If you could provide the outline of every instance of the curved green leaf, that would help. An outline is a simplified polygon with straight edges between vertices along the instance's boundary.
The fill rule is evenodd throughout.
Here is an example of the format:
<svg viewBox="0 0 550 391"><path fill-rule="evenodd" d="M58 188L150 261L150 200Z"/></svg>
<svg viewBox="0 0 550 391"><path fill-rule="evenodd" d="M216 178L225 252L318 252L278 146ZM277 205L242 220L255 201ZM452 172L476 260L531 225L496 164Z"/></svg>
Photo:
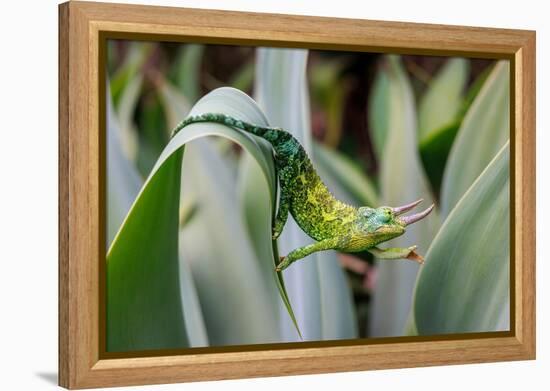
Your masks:
<svg viewBox="0 0 550 391"><path fill-rule="evenodd" d="M117 118L114 113L109 85L107 85L106 97L107 115L107 142L106 149L107 153L106 164L108 173L107 178L107 245L109 246L118 230L136 197L142 184L142 179L136 169L130 162L123 151L121 143L121 133Z"/></svg>
<svg viewBox="0 0 550 391"><path fill-rule="evenodd" d="M419 276L414 301L414 317L417 333L421 335L509 330L509 237L510 233L509 226L510 211L509 204L509 143L507 143L457 203L445 221L426 256L426 262Z"/></svg>
<svg viewBox="0 0 550 391"><path fill-rule="evenodd" d="M192 186L189 180L184 182L181 187L180 206L179 210L180 224L179 255L179 271L181 291L181 298L183 305L184 318L185 326L191 347L203 347L209 345L209 340L203 314L194 280L192 276L190 264L185 255L185 250L182 244L184 241L181 234L181 230L195 215L197 210L196 195L185 196L184 190ZM165 79L160 74L156 84L159 91L159 95L163 103L169 129L175 128L181 119L186 117L190 110L189 100ZM189 149L190 145L185 148Z"/></svg>
<svg viewBox="0 0 550 391"><path fill-rule="evenodd" d="M448 155L461 122L465 103L464 92L468 78L469 64L468 60L461 58L450 58L431 81L419 104L419 146L422 159L428 177L435 192L439 193L443 174Z"/></svg>
<svg viewBox="0 0 550 391"><path fill-rule="evenodd" d="M464 88L467 81L469 66L468 60L461 58L452 58L447 61L431 81L427 90L420 101L418 113L418 130L420 143L423 143L426 138L433 137L432 133L440 131L449 127L455 120L462 106Z"/></svg>
<svg viewBox="0 0 550 391"><path fill-rule="evenodd" d="M106 284L107 297L106 304L106 350L118 352L137 350L179 348L189 346L184 323L180 293L180 284L178 276L178 249L177 236L179 220L179 197L182 149L175 153L167 156L161 169L149 178L137 198L113 242L107 255Z"/></svg>
<svg viewBox="0 0 550 391"><path fill-rule="evenodd" d="M239 144L254 157L263 174L271 194L275 194L276 184L271 155L266 156L258 146L255 137L219 124L197 123L189 126L172 138L161 154L113 242L107 255L107 350L118 351L183 347L188 345L180 295L180 283L178 273L178 227L181 159L183 154L182 146L191 141L209 135L225 137ZM221 112L255 123L265 123L265 118L252 99L240 91L228 88L222 88L212 92L201 99L191 111L192 115L208 112ZM239 276L241 284L251 267L251 274L256 275L254 263L249 263ZM284 287L278 287L289 314L293 315ZM256 299L255 292L251 290L249 302ZM274 254L271 267L277 262ZM223 301L226 297L220 296L218 300ZM216 230L214 225L210 230ZM192 219L190 223L199 219ZM251 316L246 320L250 322Z"/></svg>
<svg viewBox="0 0 550 391"><path fill-rule="evenodd" d="M500 61L494 68L465 116L457 135L449 156L443 179L441 197L441 209L443 216L447 216L456 203L502 147L509 138L510 127L509 66L508 61Z"/></svg>
<svg viewBox="0 0 550 391"><path fill-rule="evenodd" d="M420 198L424 199L423 205L427 206L434 202L418 155L415 104L412 88L398 56L386 56L386 66L379 72L385 72L388 83L387 101L384 105L389 108L388 119L388 131L380 164L380 182L381 200L385 205L396 206L405 204ZM412 296L419 265L409 261L379 261L377 286L374 290L370 336L395 336L402 335L410 309ZM434 210L429 217L407 228L406 233L402 236L386 243L382 247L406 247L417 244L419 253L423 254L427 250L439 224L437 210Z"/></svg>
<svg viewBox="0 0 550 391"><path fill-rule="evenodd" d="M368 115L369 133L373 143L377 160L381 160L383 156L385 143L389 129L389 124L391 112L390 102L390 81L388 71L382 67L376 74L368 102Z"/></svg>
<svg viewBox="0 0 550 391"><path fill-rule="evenodd" d="M200 44L186 44L180 49L178 53L172 69L175 84L189 102L194 102L198 99L200 92L200 68L203 56L205 46Z"/></svg>
<svg viewBox="0 0 550 391"><path fill-rule="evenodd" d="M312 255L301 261L294 264L283 272L290 297L296 311L296 316L305 340L315 340L353 338L357 335L351 297L351 292L336 258L336 253L327 251ZM306 70L307 50L259 48L257 52L256 77L255 93L261 106L265 111L272 125L281 127L290 132L301 142L313 160L311 145L312 145ZM288 221L278 241L281 252L285 254L312 241L297 225L290 215ZM282 318L283 340L288 341L300 340L291 323ZM245 211L252 206L244 204ZM250 187L246 192L254 192ZM253 222L249 220L251 228Z"/></svg>

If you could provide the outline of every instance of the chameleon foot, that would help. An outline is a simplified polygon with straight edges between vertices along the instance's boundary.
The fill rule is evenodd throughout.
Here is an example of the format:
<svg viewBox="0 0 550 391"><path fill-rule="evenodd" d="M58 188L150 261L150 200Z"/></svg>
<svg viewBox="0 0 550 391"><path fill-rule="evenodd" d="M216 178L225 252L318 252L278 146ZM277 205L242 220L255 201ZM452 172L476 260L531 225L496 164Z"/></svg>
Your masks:
<svg viewBox="0 0 550 391"><path fill-rule="evenodd" d="M416 262L422 265L423 263L424 265L424 258L419 254L415 251L417 247L418 246L412 246L407 249L410 251L408 255L407 253L406 259L408 259Z"/></svg>
<svg viewBox="0 0 550 391"><path fill-rule="evenodd" d="M272 235L272 240L276 240L280 236L281 232L274 229Z"/></svg>
<svg viewBox="0 0 550 391"><path fill-rule="evenodd" d="M280 256L279 259L280 263L276 266L275 272L279 272L283 270L287 267L289 266L288 258L286 257Z"/></svg>

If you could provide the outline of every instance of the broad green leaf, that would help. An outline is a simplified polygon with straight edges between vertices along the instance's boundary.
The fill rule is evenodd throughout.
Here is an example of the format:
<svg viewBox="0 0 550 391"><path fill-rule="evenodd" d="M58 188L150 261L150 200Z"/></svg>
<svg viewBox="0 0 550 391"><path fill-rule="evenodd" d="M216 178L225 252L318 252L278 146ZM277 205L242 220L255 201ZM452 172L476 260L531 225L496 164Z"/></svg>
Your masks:
<svg viewBox="0 0 550 391"><path fill-rule="evenodd" d="M389 132L389 125L391 109L390 104L390 80L387 70L382 67L377 72L372 88L372 92L369 94L368 109L368 117L369 133L374 146L377 160L380 161L383 157L385 141Z"/></svg>
<svg viewBox="0 0 550 391"><path fill-rule="evenodd" d="M158 77L157 84L160 98L167 118L168 128L167 132L169 137L171 132L183 118L187 116L191 108L190 100L187 97L168 81L161 76Z"/></svg>
<svg viewBox="0 0 550 391"><path fill-rule="evenodd" d="M420 101L418 113L418 130L420 143L423 143L426 138L433 137L432 133L440 131L447 128L454 122L461 108L463 100L463 94L468 77L469 65L468 60L461 58L452 58L447 61L431 81L425 93Z"/></svg>
<svg viewBox="0 0 550 391"><path fill-rule="evenodd" d="M110 86L113 99L113 104L116 110L118 109L123 91L125 90L131 80L138 74L140 69L143 65L148 56L154 47L153 44L141 42L132 42L128 45L128 49L123 63L116 71L110 80ZM109 47L114 44L115 40L109 40Z"/></svg>
<svg viewBox="0 0 550 391"><path fill-rule="evenodd" d="M477 96L494 67L494 65L490 65L485 68L476 78L469 88L464 97L463 103L459 117L464 117L464 116Z"/></svg>
<svg viewBox="0 0 550 391"><path fill-rule="evenodd" d="M142 184L142 180L135 168L127 158L122 149L120 138L121 138L121 133L117 118L113 111L111 95L108 85L107 87L106 97L107 105L107 156L106 165L108 174L107 177L107 246L109 246L130 208Z"/></svg>
<svg viewBox="0 0 550 391"><path fill-rule="evenodd" d="M110 83L115 111L120 125L120 142L125 155L131 162L135 162L138 158L139 142L137 130L134 121L134 117L135 111L143 84L143 75L140 71L149 55L154 47L151 43L132 42L128 45L128 49L123 63L112 77Z"/></svg>
<svg viewBox="0 0 550 391"><path fill-rule="evenodd" d="M179 249L179 262L181 293L181 297L183 305L184 320L189 340L190 347L203 347L209 345L209 341L206 326L195 283L192 277L191 270L189 263L185 258L184 249L182 245L183 241L180 232ZM156 85L165 110L169 129L166 131L169 132L176 127L179 122L189 114L190 106L186 97L181 93L165 79L160 75ZM196 214L197 208L196 195L191 194L186 197L184 190L192 186L189 181L184 180L181 187L180 206L179 211L180 231ZM187 149L192 148L190 144Z"/></svg>
<svg viewBox="0 0 550 391"><path fill-rule="evenodd" d="M424 202L421 206L426 207L434 202L420 160L417 148L416 112L414 98L409 80L402 67L400 57L396 56L386 56L386 66L379 71L387 74L382 78L387 80L387 102L380 103L389 108L387 121L388 131L380 164L380 198L385 205L394 206L402 205L423 197ZM382 261L378 262L378 275L376 287L374 291L370 335L375 336L395 336L402 335L411 305L411 299L419 265L410 261ZM427 250L438 226L437 210L434 210L427 218L408 227L404 235L386 243L382 247L406 247L418 244L418 251L421 255Z"/></svg>
<svg viewBox="0 0 550 391"><path fill-rule="evenodd" d="M342 122L346 93L348 86L340 77L342 69L346 63L341 60L333 60L329 62L319 62L310 68L310 74L311 92L315 99L321 107L325 115L325 120L326 126L323 139L323 143L328 146L333 148L339 145L342 133Z"/></svg>
<svg viewBox="0 0 550 391"><path fill-rule="evenodd" d="M126 157L133 162L136 160L138 152L138 134L134 122L133 117L143 83L143 77L141 74L137 74L130 78L127 84L122 91L117 111L117 115L120 125L120 129L121 143Z"/></svg>
<svg viewBox="0 0 550 391"><path fill-rule="evenodd" d="M113 242L107 256L107 329L108 351L120 351L159 348L175 348L189 345L187 338L180 294L180 284L178 270L178 218L182 146L193 140L210 135L225 137L237 143L255 158L263 173L271 193L275 192L275 174L273 170L271 155L265 156L253 137L228 127L217 124L198 123L189 126L172 138L160 156ZM226 88L221 88L203 97L194 107L191 114L198 114L206 112L223 112L250 122L259 123L265 122L265 118L252 99L237 90ZM257 264L247 262L245 270L235 265L240 277L239 283L244 286L243 278L260 274L257 270ZM251 290L248 301L239 304L252 311L259 306L246 307L249 302L256 300L257 291ZM279 286L279 291L291 316L292 312L284 287ZM218 214L219 221L224 221L226 210ZM219 296L218 301L222 307L227 297ZM199 220L198 216L188 223L186 227ZM250 322L256 314L251 313L246 320ZM215 231L216 225L211 225L208 230ZM279 278L273 277L274 285ZM273 257L272 266L277 261ZM229 324L221 325L229 328ZM207 286L213 289L217 286Z"/></svg>
<svg viewBox="0 0 550 391"><path fill-rule="evenodd" d="M145 176L150 172L169 139L168 130L167 118L165 114L160 96L152 90L146 90L140 102L139 110L136 111L135 116L136 125L139 129L139 149L136 164L141 173Z"/></svg>
<svg viewBox="0 0 550 391"><path fill-rule="evenodd" d="M189 181L189 190L197 197L198 209L195 216L182 230L181 234L183 259L189 262L201 304L210 342L213 346L278 342L279 338L277 312L280 301L274 278L275 274L272 251L261 263L257 261L253 246L238 206L236 183L220 154L208 140L198 140L190 143L186 150L183 166L183 177ZM259 207L270 212L271 205L268 201ZM263 178L259 191L267 191L266 180ZM270 240L270 232L266 228L263 232ZM269 215L264 221L266 227L271 219Z"/></svg>
<svg viewBox="0 0 550 391"><path fill-rule="evenodd" d="M305 340L315 340L353 338L357 336L350 289L338 264L335 252L321 252L310 256L294 264L283 272L290 297L296 312L296 316ZM292 133L302 144L312 159L312 146L306 71L307 51L291 49L272 49L260 48L257 52L255 93L259 103L269 118L272 126L279 126ZM312 241L296 224L290 215L288 221L278 241L281 253L285 254L298 247L308 244ZM299 340L299 336L289 322L282 318L283 340L288 341ZM255 229L253 221L249 220L249 226ZM245 211L252 206L244 204ZM255 192L252 187L245 192Z"/></svg>
<svg viewBox="0 0 550 391"><path fill-rule="evenodd" d="M269 239L268 258L262 258L259 264L250 250L255 242L251 244L237 206L236 194L237 190L227 163L206 142L200 141L204 144L190 145L184 163L184 171L194 182L190 189L195 198L208 206L199 209L195 224L190 227L186 227L186 231L199 232L189 244L201 243L200 231L204 239L217 241L221 245L215 248L205 243L200 257L191 255L190 262L197 258L201 261L191 264L197 284L211 343L215 345L261 343L280 340L277 325L270 317L280 315L297 327L281 274L273 271L278 256L276 244L271 241L271 215L257 214L263 221L263 228L256 231L259 238ZM249 97L239 91L228 88L217 90L225 93L210 99L211 93L199 101L190 114L205 112L222 112L253 123L268 125L265 116ZM258 171L260 181L256 184L254 193L267 193L270 197L262 201L257 212L274 210L276 184L271 149L259 138L238 132L243 137L253 142L246 148L253 167ZM220 308L219 296L239 306L240 311L223 312ZM220 284L220 264L233 272L223 275L224 284ZM184 252L196 250L197 246L183 246ZM250 322L250 311L257 313L255 322ZM278 314L281 298L285 309L284 313ZM242 285L243 275L247 275L248 284ZM195 153L195 147L203 151ZM221 229L212 232L214 226ZM203 124L192 126L213 126ZM232 307L225 305L226 311ZM219 207L217 211L211 205ZM220 214L225 218L220 221Z"/></svg>
<svg viewBox="0 0 550 391"><path fill-rule="evenodd" d="M271 237L271 228L275 217L276 205L276 200L272 198L271 194L267 188L261 184L265 181L260 169L249 154L242 154L239 162L237 179L238 177L237 192L238 198L244 219L246 229L257 258L258 262L267 264L268 268L262 268L264 275L264 279L270 279L272 274L270 269L273 267L272 257L274 244ZM284 320L278 319L282 316L287 319L286 314L278 310L279 306L279 300L277 295L269 295L275 300L273 304L277 309L275 312L278 316L277 324L279 324ZM258 140L258 145L265 150L266 155L272 152L271 146ZM272 204L273 208L265 208L266 203ZM280 272L280 283L284 283ZM277 335L281 338L279 330Z"/></svg>
<svg viewBox="0 0 550 391"><path fill-rule="evenodd" d="M469 65L468 60L461 58L452 58L447 61L431 81L420 102L419 109L419 144L422 160L434 191L439 192L446 161L451 147L462 119L462 109L464 105L463 95L468 77Z"/></svg>
<svg viewBox="0 0 550 391"><path fill-rule="evenodd" d="M492 67L487 67L476 79L472 85L470 86L463 99L458 112L454 121L438 130L432 132L421 140L419 145L421 156L426 172L434 190L439 195L440 193L442 180L450 150L466 113L490 73Z"/></svg>
<svg viewBox="0 0 550 391"><path fill-rule="evenodd" d="M509 274L510 266L509 253L510 219L509 188L509 142L502 149L457 203L450 213L433 242L426 256L426 262L419 276L414 301L414 322L419 335L509 330Z"/></svg>
<svg viewBox="0 0 550 391"><path fill-rule="evenodd" d="M189 102L193 103L198 99L200 92L200 67L204 51L204 45L196 44L186 44L179 50L173 69L175 85L181 93Z"/></svg>
<svg viewBox="0 0 550 391"><path fill-rule="evenodd" d="M369 179L353 161L343 154L335 150L328 148L321 144L314 142L313 155L319 171L323 171L330 180L334 182L335 196L340 188L350 195L352 199L342 200L354 204L357 206L365 206L378 207L378 198L376 190L374 186ZM332 186L328 187L332 190Z"/></svg>
<svg viewBox="0 0 550 391"><path fill-rule="evenodd" d="M509 138L510 131L509 112L510 108L509 85L509 61L500 61L494 68L465 116L452 147L443 178L441 197L441 208L443 216L447 216L457 202Z"/></svg>
<svg viewBox="0 0 550 391"><path fill-rule="evenodd" d="M193 222L182 231L182 260L191 264L204 314L211 343L215 345L241 344L275 342L279 340L279 335L276 318L281 300L278 290L280 282L274 273L273 248L270 229L272 204L271 197L258 205L257 216L267 228L254 232L258 237L249 238L237 205L235 181L227 163L214 147L211 139L192 142L187 148L184 163L184 174L191 182L191 187L183 189L183 196L189 195L198 201L198 210ZM268 252L259 265L252 250L256 239L269 241ZM256 191L270 194L270 189L266 184L265 175L250 154L243 154L258 168L259 176ZM181 111L183 100L175 96L178 92L172 89L167 101L168 113ZM265 156L267 164L272 171L272 153L260 140L256 139ZM208 107L214 112L225 112L226 107L214 107L211 102ZM250 312L256 313L255 322L248 321ZM242 285L242 275L247 275L248 284ZM224 267L232 272L219 273ZM222 306L218 297L226 297ZM209 242L217 242L219 246L211 246ZM267 211L268 215L262 215L261 211ZM221 222L219 215L225 215ZM214 225L217 229L212 231ZM281 315L288 317L287 313Z"/></svg>
<svg viewBox="0 0 550 391"><path fill-rule="evenodd" d="M448 156L461 123L461 118L449 125L436 131L431 133L419 146L423 166L430 181L432 188L437 195L439 194L442 180Z"/></svg>
<svg viewBox="0 0 550 391"><path fill-rule="evenodd" d="M113 242L107 256L106 285L107 294L106 307L106 329L107 351L118 352L138 350L180 348L189 346L183 315L178 274L178 247L177 236L179 220L179 198L182 149L166 157L160 170L150 177L142 189Z"/></svg>

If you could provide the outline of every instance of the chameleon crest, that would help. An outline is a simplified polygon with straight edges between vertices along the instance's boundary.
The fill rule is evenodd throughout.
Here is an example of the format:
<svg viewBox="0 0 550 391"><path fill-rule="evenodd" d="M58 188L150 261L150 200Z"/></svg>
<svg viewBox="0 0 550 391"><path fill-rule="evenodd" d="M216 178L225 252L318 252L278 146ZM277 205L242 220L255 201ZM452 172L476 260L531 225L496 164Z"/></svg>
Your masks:
<svg viewBox="0 0 550 391"><path fill-rule="evenodd" d="M266 140L273 146L275 163L279 184L279 198L277 215L273 227L273 239L279 237L290 213L303 231L316 241L314 243L298 248L281 258L275 270L282 271L294 262L318 251L333 249L344 252L357 252L367 250L380 259L409 259L423 264L423 258L415 252L416 247L379 249L377 245L404 234L407 226L424 218L432 211L434 204L421 212L407 216L402 215L418 205L422 200L398 207L355 207L342 202L335 198L324 184L312 164L303 146L288 132L280 128L257 126L223 114L213 113L206 113L201 115L188 117L174 129L172 136L189 124L200 122L211 122L223 124L253 134Z"/></svg>

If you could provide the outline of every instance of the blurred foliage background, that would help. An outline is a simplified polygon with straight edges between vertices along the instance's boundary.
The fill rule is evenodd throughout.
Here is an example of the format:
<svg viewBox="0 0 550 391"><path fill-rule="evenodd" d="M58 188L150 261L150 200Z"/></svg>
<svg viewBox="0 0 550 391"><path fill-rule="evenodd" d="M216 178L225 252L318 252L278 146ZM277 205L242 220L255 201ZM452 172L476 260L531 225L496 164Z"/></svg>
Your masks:
<svg viewBox="0 0 550 391"><path fill-rule="evenodd" d="M109 40L107 49L108 103L107 179L109 240L107 314L108 350L133 350L258 343L503 330L509 328L509 255L507 247L509 210L508 175L509 101L508 64L491 60L419 56L392 56L355 52L273 49L238 46L139 42ZM230 86L253 97L270 125L288 129L304 144L325 183L337 197L355 205L400 205L422 197L437 204L437 212L390 244L418 244L427 261L419 277L417 264L397 261L379 263L369 253L345 254L329 252L301 261L284 273L288 296L303 338L299 337L277 292L281 292L282 277L275 287L266 268L249 266L270 257L271 243L258 235L262 212L268 220L271 212L257 192L257 158L243 142L218 138L192 141L185 149L183 164L165 160L181 183L162 177L159 167L173 127L203 103L197 101L204 96L212 96L209 106L234 111L249 104L241 95L217 88ZM291 221L278 244L282 254L309 241ZM161 209L166 196L146 190L153 179L164 186L162 191L177 188L177 207ZM112 242L117 234L144 242L158 240L159 245L140 251ZM138 194L151 205L138 217L126 217ZM173 227L179 234L176 244L167 242L161 227ZM178 262L160 269L151 264L175 256ZM159 223L155 230L145 234L140 226ZM159 175L145 180L158 169ZM486 244L496 240L500 245Z"/></svg>

